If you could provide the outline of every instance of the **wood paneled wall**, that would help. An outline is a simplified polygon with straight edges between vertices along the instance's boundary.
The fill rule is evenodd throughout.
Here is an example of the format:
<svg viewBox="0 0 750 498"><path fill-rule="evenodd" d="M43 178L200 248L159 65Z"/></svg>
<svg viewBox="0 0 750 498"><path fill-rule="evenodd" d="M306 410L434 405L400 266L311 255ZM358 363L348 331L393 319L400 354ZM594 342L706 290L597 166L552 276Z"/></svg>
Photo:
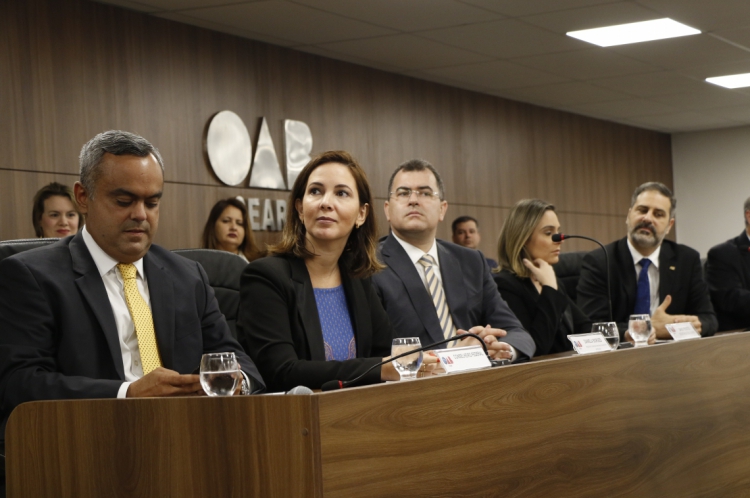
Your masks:
<svg viewBox="0 0 750 498"><path fill-rule="evenodd" d="M255 141L262 116L268 119L278 156L283 165L283 119L303 120L313 130L314 152L344 148L357 156L366 169L379 201L375 209L383 223L382 206L391 172L400 162L417 157L431 161L444 176L450 208L438 236L450 239L450 220L465 213L479 218L483 236L481 250L493 255L495 240L510 207L520 198L541 197L557 205L563 229L611 241L624 235L624 221L631 191L643 181L657 180L672 185L670 136L440 85L215 32L83 0L5 0L0 3L0 148L0 240L34 236L30 220L31 199L38 188L52 180L75 182L79 149L87 140L105 129L123 129L142 134L159 148L166 162L166 187L157 242L169 248L197 246L207 212L217 199L228 196L286 198L286 192L222 186L205 160L203 137L210 116L226 108L239 114ZM570 241L567 249L589 249L588 242ZM276 233L256 233L256 238L264 242L275 239Z"/></svg>

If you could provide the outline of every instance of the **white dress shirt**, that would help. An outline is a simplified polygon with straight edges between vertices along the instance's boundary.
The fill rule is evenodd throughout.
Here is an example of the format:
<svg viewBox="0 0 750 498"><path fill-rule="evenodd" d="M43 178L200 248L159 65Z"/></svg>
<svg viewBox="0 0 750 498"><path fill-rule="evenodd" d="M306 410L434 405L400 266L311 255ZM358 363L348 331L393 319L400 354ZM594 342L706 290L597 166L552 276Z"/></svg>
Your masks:
<svg viewBox="0 0 750 498"><path fill-rule="evenodd" d="M125 398L129 385L143 376L143 372L137 338L133 321L126 302L123 279L117 267L118 262L101 249L88 231L85 225L82 231L83 240L96 265L105 287L116 323L126 382L122 384L117 394L117 398ZM143 258L133 263L137 270L136 284L138 289L147 304L151 307L149 290L143 269Z"/></svg>
<svg viewBox="0 0 750 498"><path fill-rule="evenodd" d="M440 261L438 255L436 240L433 240L432 246L426 253L422 250L401 239L393 233L390 234L403 247L416 269L427 290L427 286L424 266L419 261L422 256L427 254L433 257L436 269L435 274L438 279L441 286L443 285L440 268ZM517 357L516 349L510 345L512 356L510 361L515 361ZM447 299L447 293L444 286L443 287ZM458 346L458 343L449 343L454 345ZM502 342L501 338L497 339ZM487 325L485 324L477 324L480 325Z"/></svg>
<svg viewBox="0 0 750 498"><path fill-rule="evenodd" d="M659 287L659 258L661 245L650 255L646 257L639 253L628 237L627 244L634 262L634 269L636 273L636 282L638 282L641 269L640 261L645 258L650 260L651 264L647 270L649 279L650 293L650 313L652 316L660 304Z"/></svg>

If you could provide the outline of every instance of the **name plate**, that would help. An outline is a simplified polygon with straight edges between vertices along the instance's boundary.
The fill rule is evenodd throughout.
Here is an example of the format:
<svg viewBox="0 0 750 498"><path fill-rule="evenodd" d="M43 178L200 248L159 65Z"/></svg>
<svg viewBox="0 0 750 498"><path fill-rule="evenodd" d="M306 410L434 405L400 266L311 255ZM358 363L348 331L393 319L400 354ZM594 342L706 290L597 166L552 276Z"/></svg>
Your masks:
<svg viewBox="0 0 750 498"><path fill-rule="evenodd" d="M586 354L605 351L613 351L610 345L606 340L604 336L600 333L589 333L587 334L572 334L567 336L572 343L575 351L579 354Z"/></svg>
<svg viewBox="0 0 750 498"><path fill-rule="evenodd" d="M490 361L481 346L468 346L462 347L436 350L434 351L437 355L443 367L448 374L453 373L481 369L491 367Z"/></svg>
<svg viewBox="0 0 750 498"><path fill-rule="evenodd" d="M689 322L681 322L683 323L668 324L664 325L674 340L677 341L700 338L700 334L696 330L693 325Z"/></svg>

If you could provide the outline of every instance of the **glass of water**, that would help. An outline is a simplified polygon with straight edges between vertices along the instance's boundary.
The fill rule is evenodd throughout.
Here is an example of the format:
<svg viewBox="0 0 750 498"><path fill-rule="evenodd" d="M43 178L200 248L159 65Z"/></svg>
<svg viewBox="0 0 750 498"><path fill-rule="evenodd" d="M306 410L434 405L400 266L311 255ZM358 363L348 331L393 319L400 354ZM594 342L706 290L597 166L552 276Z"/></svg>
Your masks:
<svg viewBox="0 0 750 498"><path fill-rule="evenodd" d="M226 353L209 353L202 356L200 367L200 382L203 389L209 396L230 396L234 394L242 377L237 360L233 352Z"/></svg>
<svg viewBox="0 0 750 498"><path fill-rule="evenodd" d="M423 359L423 352L420 351L394 360L392 362L394 366L399 373L402 380L410 380L416 378L417 372L421 366ZM407 338L397 338L393 339L392 346L391 355L395 356L414 349L421 348L421 344L419 338L415 337L409 337Z"/></svg>
<svg viewBox="0 0 750 498"><path fill-rule="evenodd" d="M591 333L601 333L605 338L613 351L617 350L620 341L618 328L615 322L601 322L597 323L593 323Z"/></svg>
<svg viewBox="0 0 750 498"><path fill-rule="evenodd" d="M628 329L631 336L635 342L635 347L647 346L649 337L650 337L652 329L651 318L649 314L635 314L629 316L629 324Z"/></svg>

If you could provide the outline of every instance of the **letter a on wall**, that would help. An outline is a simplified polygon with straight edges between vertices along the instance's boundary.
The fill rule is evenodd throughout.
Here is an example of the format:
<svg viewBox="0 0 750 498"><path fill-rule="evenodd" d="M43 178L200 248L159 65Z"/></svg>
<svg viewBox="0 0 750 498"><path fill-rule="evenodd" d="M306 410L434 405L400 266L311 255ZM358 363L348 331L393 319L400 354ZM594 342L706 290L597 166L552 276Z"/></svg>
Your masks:
<svg viewBox="0 0 750 498"><path fill-rule="evenodd" d="M266 119L262 117L262 121L250 178L249 186L272 189L285 190L286 186L283 178Z"/></svg>

